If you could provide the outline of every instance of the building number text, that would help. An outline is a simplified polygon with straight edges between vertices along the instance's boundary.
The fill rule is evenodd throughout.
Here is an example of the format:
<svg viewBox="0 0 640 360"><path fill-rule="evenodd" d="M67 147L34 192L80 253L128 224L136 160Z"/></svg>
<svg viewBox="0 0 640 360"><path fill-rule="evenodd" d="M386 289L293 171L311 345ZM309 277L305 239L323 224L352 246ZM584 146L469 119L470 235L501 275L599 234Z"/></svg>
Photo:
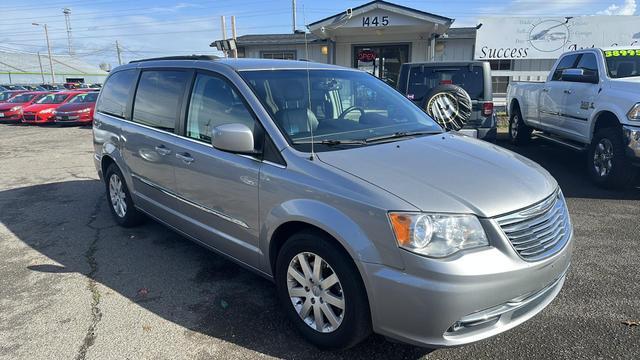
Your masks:
<svg viewBox="0 0 640 360"><path fill-rule="evenodd" d="M364 27L368 27L375 26L373 27L382 26L388 26L389 24L389 17L387 16L375 16L371 17L367 16L362 18L362 26Z"/></svg>

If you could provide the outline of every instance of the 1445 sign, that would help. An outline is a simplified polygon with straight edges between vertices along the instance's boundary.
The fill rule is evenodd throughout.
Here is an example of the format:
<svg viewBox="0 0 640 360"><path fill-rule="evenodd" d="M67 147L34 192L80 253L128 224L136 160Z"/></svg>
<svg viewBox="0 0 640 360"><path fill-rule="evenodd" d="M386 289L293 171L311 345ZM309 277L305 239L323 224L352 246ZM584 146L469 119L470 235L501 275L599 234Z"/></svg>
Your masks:
<svg viewBox="0 0 640 360"><path fill-rule="evenodd" d="M369 27L388 26L389 24L389 16L384 15L386 16L366 16L362 17L362 27Z"/></svg>

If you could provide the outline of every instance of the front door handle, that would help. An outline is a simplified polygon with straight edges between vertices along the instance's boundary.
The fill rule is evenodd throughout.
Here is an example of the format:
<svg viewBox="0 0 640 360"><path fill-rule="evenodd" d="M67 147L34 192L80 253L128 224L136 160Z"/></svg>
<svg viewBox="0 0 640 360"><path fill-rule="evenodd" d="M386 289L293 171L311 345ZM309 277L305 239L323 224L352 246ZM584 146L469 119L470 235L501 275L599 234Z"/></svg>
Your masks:
<svg viewBox="0 0 640 360"><path fill-rule="evenodd" d="M548 91L549 93L549 89L547 88L543 88L542 91L543 92L547 93Z"/></svg>
<svg viewBox="0 0 640 360"><path fill-rule="evenodd" d="M167 155L171 153L171 150L167 148L163 145L159 145L155 147L155 151L159 154L163 156Z"/></svg>
<svg viewBox="0 0 640 360"><path fill-rule="evenodd" d="M572 94L573 91L569 89L565 89L564 92L566 94Z"/></svg>
<svg viewBox="0 0 640 360"><path fill-rule="evenodd" d="M186 164L188 165L192 163L194 160L194 158L188 153L176 153L176 158L177 158L181 160Z"/></svg>

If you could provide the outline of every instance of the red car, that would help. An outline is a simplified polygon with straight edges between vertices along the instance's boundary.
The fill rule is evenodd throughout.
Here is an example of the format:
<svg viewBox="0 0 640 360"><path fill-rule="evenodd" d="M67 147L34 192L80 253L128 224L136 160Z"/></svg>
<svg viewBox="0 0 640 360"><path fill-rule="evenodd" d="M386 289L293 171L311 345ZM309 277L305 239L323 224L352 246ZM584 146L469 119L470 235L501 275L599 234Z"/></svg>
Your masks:
<svg viewBox="0 0 640 360"><path fill-rule="evenodd" d="M87 93L84 91L61 91L59 92L51 93L43 97L31 105L23 108L22 123L29 123L38 124L45 123L50 123L54 122L54 111L60 106L66 103L77 95Z"/></svg>
<svg viewBox="0 0 640 360"><path fill-rule="evenodd" d="M23 92L14 96L6 102L0 104L0 122L20 122L22 119L23 108L29 106L51 92L37 91L33 92Z"/></svg>
<svg viewBox="0 0 640 360"><path fill-rule="evenodd" d="M66 103L58 107L53 113L55 117L55 122L62 124L89 124L92 122L96 101L98 96L98 92L87 92L76 96Z"/></svg>
<svg viewBox="0 0 640 360"><path fill-rule="evenodd" d="M1 91L0 94L0 103L3 103L18 95L27 91L28 90L9 90L5 91Z"/></svg>

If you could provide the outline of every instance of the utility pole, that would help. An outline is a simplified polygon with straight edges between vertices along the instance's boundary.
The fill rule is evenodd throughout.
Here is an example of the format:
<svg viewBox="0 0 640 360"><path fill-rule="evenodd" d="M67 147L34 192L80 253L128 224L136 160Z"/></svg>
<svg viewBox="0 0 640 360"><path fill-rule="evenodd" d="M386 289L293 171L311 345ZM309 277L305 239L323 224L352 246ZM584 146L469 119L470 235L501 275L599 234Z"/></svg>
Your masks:
<svg viewBox="0 0 640 360"><path fill-rule="evenodd" d="M222 39L223 41L227 39L226 34L226 29L225 16L221 16L221 25ZM225 57L227 57L227 52L226 50L222 50Z"/></svg>
<svg viewBox="0 0 640 360"><path fill-rule="evenodd" d="M292 0L292 33L295 33L296 31L297 20L296 17L296 0Z"/></svg>
<svg viewBox="0 0 640 360"><path fill-rule="evenodd" d="M235 44L236 42L236 45L232 51L233 56L234 58L238 58L237 44L236 41L236 25L235 16L232 16L231 18L232 30L232 37Z"/></svg>
<svg viewBox="0 0 640 360"><path fill-rule="evenodd" d="M72 40L71 21L70 19L71 9L67 8L63 8L63 12L65 19L66 28L68 41L68 51L69 55L74 55L74 54L72 46Z"/></svg>
<svg viewBox="0 0 640 360"><path fill-rule="evenodd" d="M55 85L55 74L53 66L53 62L52 58L50 41L49 41L47 24L32 23L32 25L37 26L43 26L45 31L45 36L47 45L49 62L51 71L51 81L52 85Z"/></svg>
<svg viewBox="0 0 640 360"><path fill-rule="evenodd" d="M121 52L118 40L115 41L117 56L118 60L118 64L121 65L122 65Z"/></svg>
<svg viewBox="0 0 640 360"><path fill-rule="evenodd" d="M42 80L43 85L45 82L45 80L43 68L40 55L40 52L37 52L37 55L39 63L39 64Z"/></svg>

